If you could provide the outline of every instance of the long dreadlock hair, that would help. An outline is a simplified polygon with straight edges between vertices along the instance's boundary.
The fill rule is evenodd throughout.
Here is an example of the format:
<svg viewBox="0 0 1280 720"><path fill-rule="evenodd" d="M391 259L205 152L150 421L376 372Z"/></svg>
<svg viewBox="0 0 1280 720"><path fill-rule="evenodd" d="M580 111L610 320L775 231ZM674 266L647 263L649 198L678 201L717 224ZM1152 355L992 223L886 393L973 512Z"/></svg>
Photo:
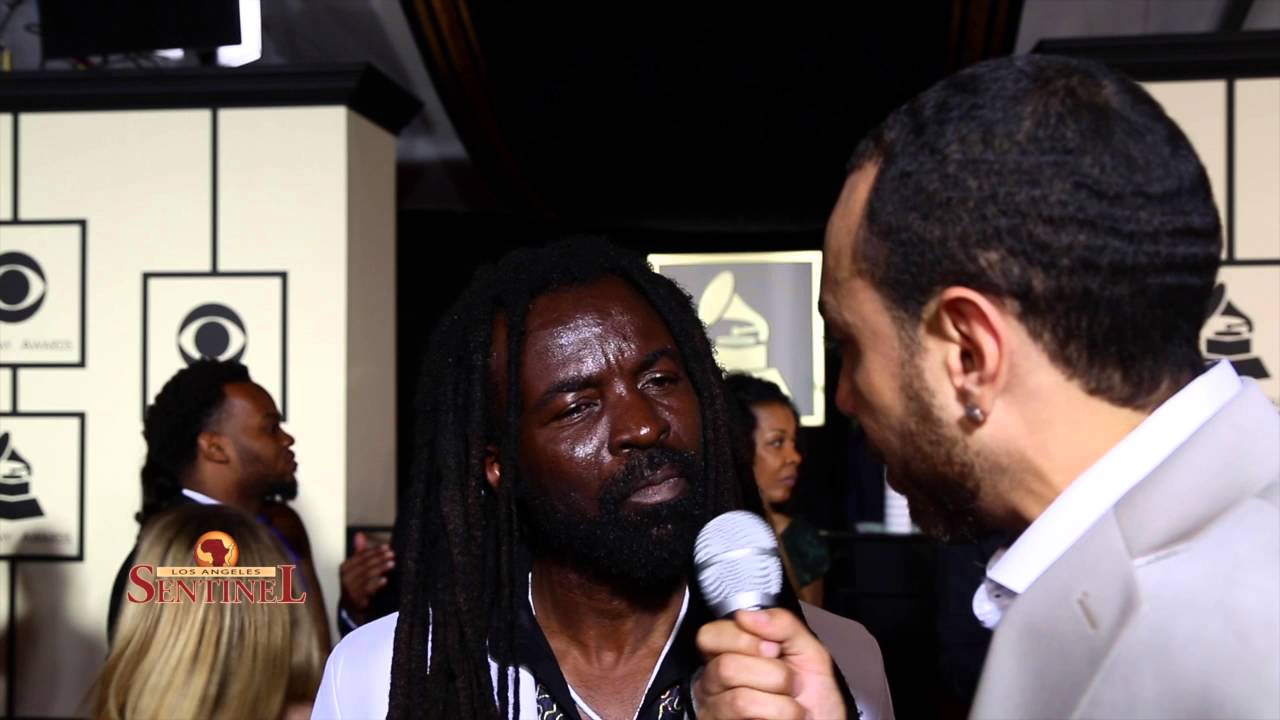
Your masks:
<svg viewBox="0 0 1280 720"><path fill-rule="evenodd" d="M670 280L652 271L642 259L598 239L580 238L511 253L494 266L482 269L432 334L419 392L412 504L407 510L404 580L394 644L388 717L415 718L428 708L437 717L504 719L518 714L519 692L508 679L513 676L514 605L522 580L517 554L523 544L516 499L518 495L517 429L520 416L519 370L528 308L536 298L551 291L579 286L610 276L620 277L645 297L668 325L701 406L703 479L706 484L707 517L746 506L760 512L758 496L736 471L731 446L732 431L720 371L689 295ZM507 322L506 374L505 403L493 401L489 362L494 323L499 316ZM485 480L484 457L489 442L499 447L503 481L493 490ZM499 664L496 688L490 674L489 656ZM492 408L505 408L500 418Z"/></svg>
<svg viewBox="0 0 1280 720"><path fill-rule="evenodd" d="M196 459L197 439L220 410L225 399L224 387L228 384L251 381L247 368L238 362L201 359L182 369L166 382L146 412L143 432L147 445L147 456L141 471L142 507L134 518L140 523L176 504L182 490L181 477Z"/></svg>

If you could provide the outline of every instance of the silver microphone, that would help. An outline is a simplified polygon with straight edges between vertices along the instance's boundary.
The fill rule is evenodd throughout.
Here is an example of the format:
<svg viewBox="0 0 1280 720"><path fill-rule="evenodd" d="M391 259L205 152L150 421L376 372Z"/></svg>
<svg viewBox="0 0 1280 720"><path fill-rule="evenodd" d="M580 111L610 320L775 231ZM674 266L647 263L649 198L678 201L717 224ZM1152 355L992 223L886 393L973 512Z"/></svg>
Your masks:
<svg viewBox="0 0 1280 720"><path fill-rule="evenodd" d="M775 536L769 525L759 515L746 511L731 511L714 518L700 531L695 544L694 563L699 585L709 609L718 617L725 617L740 609L758 609L776 606L782 588L783 572Z"/></svg>

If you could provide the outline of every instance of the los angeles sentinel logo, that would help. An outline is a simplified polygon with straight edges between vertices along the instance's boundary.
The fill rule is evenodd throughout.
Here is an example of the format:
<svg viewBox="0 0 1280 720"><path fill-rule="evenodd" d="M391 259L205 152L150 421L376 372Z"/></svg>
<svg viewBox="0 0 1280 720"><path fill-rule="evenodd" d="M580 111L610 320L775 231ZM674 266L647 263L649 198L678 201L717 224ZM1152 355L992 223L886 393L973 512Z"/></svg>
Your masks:
<svg viewBox="0 0 1280 720"><path fill-rule="evenodd" d="M231 536L221 531L210 531L197 538L194 549L195 566L155 566L148 564L135 564L130 571L127 598L131 603L216 603L229 604L252 603L304 603L307 592L296 592L295 578L296 565L257 567L239 567L239 546Z"/></svg>

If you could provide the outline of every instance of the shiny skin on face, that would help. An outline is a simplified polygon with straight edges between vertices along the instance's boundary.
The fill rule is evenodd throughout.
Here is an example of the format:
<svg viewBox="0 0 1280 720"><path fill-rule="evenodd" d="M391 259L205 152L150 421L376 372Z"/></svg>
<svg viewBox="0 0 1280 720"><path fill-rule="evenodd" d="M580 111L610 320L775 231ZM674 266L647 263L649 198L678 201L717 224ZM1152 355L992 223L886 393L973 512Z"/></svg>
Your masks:
<svg viewBox="0 0 1280 720"><path fill-rule="evenodd" d="M702 432L699 402L670 332L654 308L623 279L608 277L586 285L555 291L536 298L529 310L520 369L521 416L518 457L524 479L562 508L590 516L598 516L600 493L633 457L654 449L700 453ZM685 495L690 479L673 467L649 468L629 489L627 507L638 507L663 503Z"/></svg>

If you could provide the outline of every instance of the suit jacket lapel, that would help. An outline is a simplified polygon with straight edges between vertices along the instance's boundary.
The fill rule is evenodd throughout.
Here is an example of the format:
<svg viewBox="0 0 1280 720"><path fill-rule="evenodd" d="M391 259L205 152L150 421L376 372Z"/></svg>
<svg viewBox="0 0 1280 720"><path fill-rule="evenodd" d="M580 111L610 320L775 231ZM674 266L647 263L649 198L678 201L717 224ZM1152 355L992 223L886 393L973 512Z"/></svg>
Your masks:
<svg viewBox="0 0 1280 720"><path fill-rule="evenodd" d="M974 706L974 718L1059 718L1069 716L1086 692L1094 674L1135 609L1138 595L1130 557L1113 514L1108 513L1022 595L1011 604L993 637Z"/></svg>
<svg viewBox="0 0 1280 720"><path fill-rule="evenodd" d="M1280 433L1280 415L1253 382L1246 380L1241 392L1152 473L1124 497L1009 607L993 638L972 712L974 718L1003 717L1031 718L1068 717L1086 696L1095 674L1140 602L1134 568L1135 558L1171 551L1242 498L1260 491L1280 473L1280 451L1274 441Z"/></svg>
<svg viewBox="0 0 1280 720"><path fill-rule="evenodd" d="M1256 494L1280 475L1280 448L1275 440L1280 436L1280 415L1251 379L1243 379L1244 385L1239 393L1144 480L1118 502L1115 511L1130 552L1135 559L1172 550L1219 517L1243 498Z"/></svg>

